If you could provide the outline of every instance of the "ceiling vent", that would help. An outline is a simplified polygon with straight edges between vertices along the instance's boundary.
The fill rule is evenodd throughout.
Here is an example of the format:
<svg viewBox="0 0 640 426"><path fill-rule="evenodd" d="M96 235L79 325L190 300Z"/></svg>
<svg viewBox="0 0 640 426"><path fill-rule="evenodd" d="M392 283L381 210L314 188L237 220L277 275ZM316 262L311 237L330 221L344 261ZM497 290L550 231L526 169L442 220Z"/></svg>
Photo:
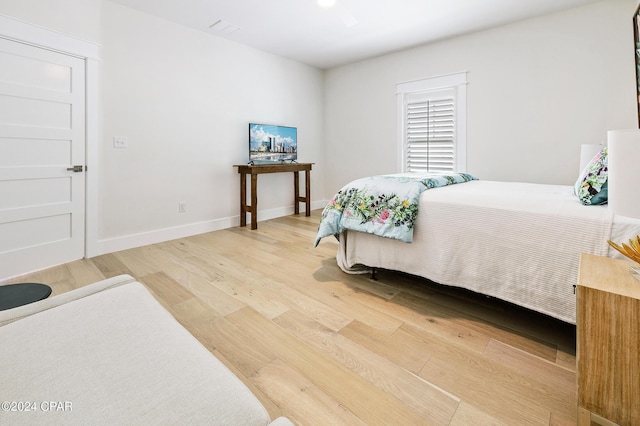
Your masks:
<svg viewBox="0 0 640 426"><path fill-rule="evenodd" d="M223 20L218 20L218 21L209 26L209 27L214 34L221 36L227 36L239 30L241 28L238 26L230 23Z"/></svg>

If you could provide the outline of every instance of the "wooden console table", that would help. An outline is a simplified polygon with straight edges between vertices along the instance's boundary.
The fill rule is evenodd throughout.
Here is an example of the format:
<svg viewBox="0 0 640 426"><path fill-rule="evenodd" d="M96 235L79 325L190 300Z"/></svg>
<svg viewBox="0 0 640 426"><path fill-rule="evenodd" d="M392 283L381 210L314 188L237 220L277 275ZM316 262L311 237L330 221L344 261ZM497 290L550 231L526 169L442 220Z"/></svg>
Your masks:
<svg viewBox="0 0 640 426"><path fill-rule="evenodd" d="M237 168L240 175L240 227L246 226L246 212L251 213L251 230L257 229L257 178L259 174L271 173L294 172L294 213L299 215L299 202L305 202L305 215L310 217L310 204L311 200L310 193L310 172L314 163L282 163L284 164L238 165L233 165ZM305 171L305 197L299 195L299 171ZM251 175L251 204L247 206L246 197L246 176Z"/></svg>

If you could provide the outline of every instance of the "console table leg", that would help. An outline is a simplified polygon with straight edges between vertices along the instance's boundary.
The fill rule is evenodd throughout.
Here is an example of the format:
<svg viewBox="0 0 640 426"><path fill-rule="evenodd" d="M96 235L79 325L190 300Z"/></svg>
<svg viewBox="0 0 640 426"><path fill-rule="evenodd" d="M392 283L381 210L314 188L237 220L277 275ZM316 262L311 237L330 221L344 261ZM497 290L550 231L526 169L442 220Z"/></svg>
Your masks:
<svg viewBox="0 0 640 426"><path fill-rule="evenodd" d="M305 171L305 200L306 198L305 205L305 216L308 216L307 217L311 215L311 208L310 203L311 199L310 192L310 169Z"/></svg>
<svg viewBox="0 0 640 426"><path fill-rule="evenodd" d="M251 214L251 229L253 230L257 229L257 181L258 175L252 173L251 176L251 210L250 208Z"/></svg>
<svg viewBox="0 0 640 426"><path fill-rule="evenodd" d="M294 214L299 214L299 172L294 170Z"/></svg>
<svg viewBox="0 0 640 426"><path fill-rule="evenodd" d="M246 225L246 173L240 173L240 227L245 227Z"/></svg>

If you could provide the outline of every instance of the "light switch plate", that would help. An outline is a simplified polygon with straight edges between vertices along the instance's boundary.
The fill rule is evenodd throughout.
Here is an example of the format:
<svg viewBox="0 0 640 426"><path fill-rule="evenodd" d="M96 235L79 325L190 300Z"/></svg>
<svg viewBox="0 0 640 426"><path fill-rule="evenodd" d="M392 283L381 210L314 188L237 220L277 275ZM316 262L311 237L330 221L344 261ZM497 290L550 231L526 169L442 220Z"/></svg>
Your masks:
<svg viewBox="0 0 640 426"><path fill-rule="evenodd" d="M114 136L113 140L113 144L114 148L127 148L128 146L128 138L124 136Z"/></svg>

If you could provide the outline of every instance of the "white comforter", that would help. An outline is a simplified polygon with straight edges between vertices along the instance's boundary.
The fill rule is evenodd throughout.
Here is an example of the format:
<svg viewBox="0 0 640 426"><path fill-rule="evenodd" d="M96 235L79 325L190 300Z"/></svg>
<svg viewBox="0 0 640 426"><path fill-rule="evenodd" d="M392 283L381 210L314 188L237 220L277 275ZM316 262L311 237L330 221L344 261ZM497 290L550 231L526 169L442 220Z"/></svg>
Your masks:
<svg viewBox="0 0 640 426"><path fill-rule="evenodd" d="M535 310L571 323L575 323L575 299L574 288L577 278L580 252L606 256L610 254L607 239L625 241L636 233L640 233L640 220L620 221L620 225L612 231L613 218L606 206L582 206L572 191L572 187L566 186L486 181L473 181L462 184L425 191L421 196L413 243L409 244L356 232L347 232L341 237L337 260L344 272L365 272L361 265L401 271L427 278L437 283L461 287L492 296Z"/></svg>

